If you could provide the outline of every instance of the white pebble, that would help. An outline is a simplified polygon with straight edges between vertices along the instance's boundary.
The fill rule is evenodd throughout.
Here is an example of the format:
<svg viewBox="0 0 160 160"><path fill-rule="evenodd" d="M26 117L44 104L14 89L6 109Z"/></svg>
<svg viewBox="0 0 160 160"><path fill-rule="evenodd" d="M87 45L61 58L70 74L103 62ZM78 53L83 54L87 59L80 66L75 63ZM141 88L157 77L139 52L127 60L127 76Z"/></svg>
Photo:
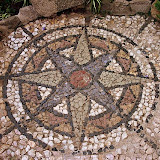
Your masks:
<svg viewBox="0 0 160 160"><path fill-rule="evenodd" d="M120 141L120 137L116 137L115 139L117 143L118 142Z"/></svg>
<svg viewBox="0 0 160 160"><path fill-rule="evenodd" d="M154 131L157 133L159 133L159 128L155 128Z"/></svg>
<svg viewBox="0 0 160 160"><path fill-rule="evenodd" d="M122 140L126 138L127 138L127 133L125 131L122 135Z"/></svg>
<svg viewBox="0 0 160 160"><path fill-rule="evenodd" d="M22 160L28 160L29 159L27 155L24 155L22 158Z"/></svg>
<svg viewBox="0 0 160 160"><path fill-rule="evenodd" d="M112 154L108 154L107 153L106 158L110 160L114 160L114 156Z"/></svg>
<svg viewBox="0 0 160 160"><path fill-rule="evenodd" d="M60 143L61 142L58 138L54 138L54 142L56 143Z"/></svg>
<svg viewBox="0 0 160 160"><path fill-rule="evenodd" d="M69 149L73 151L74 151L74 145L72 143L70 146L69 144Z"/></svg>

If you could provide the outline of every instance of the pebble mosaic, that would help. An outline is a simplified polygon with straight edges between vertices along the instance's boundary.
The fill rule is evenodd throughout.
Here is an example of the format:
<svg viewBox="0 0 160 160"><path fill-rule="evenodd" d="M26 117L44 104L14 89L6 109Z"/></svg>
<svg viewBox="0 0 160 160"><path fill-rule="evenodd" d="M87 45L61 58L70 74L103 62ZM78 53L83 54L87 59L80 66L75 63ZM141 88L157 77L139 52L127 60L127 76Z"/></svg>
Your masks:
<svg viewBox="0 0 160 160"><path fill-rule="evenodd" d="M3 42L6 49L6 55L0 58L1 71L0 90L1 94L0 105L0 159L20 159L24 160L37 159L55 160L84 159L100 160L107 159L111 160L118 159L122 159L131 160L140 158L150 160L155 159L160 160L160 104L159 99L160 65L160 26L155 22L139 15L127 17L109 16L102 18L93 17L88 25L85 21L85 15L73 14L67 16L63 15L53 19L47 19L37 20L19 28L14 32Z"/></svg>

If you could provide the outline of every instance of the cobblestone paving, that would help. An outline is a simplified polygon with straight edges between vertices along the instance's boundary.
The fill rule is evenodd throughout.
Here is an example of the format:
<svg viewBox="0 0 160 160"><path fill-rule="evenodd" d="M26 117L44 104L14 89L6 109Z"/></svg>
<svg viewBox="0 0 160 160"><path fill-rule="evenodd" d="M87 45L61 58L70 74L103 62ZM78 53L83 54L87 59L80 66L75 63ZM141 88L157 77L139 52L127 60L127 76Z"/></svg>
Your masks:
<svg viewBox="0 0 160 160"><path fill-rule="evenodd" d="M17 29L17 30L9 35L7 39L3 41L5 53L1 58L1 74L0 125L0 159L17 159L28 160L32 159L61 160L80 159L105 160L107 159L112 160L117 159L124 160L145 159L150 160L155 159L160 160L160 103L158 105L160 73L160 25L153 21L149 21L142 16L122 17L110 16L100 19L95 17L91 19L90 24L85 23L85 16L77 14L72 14L67 16L63 15L53 19L45 19L37 20Z"/></svg>

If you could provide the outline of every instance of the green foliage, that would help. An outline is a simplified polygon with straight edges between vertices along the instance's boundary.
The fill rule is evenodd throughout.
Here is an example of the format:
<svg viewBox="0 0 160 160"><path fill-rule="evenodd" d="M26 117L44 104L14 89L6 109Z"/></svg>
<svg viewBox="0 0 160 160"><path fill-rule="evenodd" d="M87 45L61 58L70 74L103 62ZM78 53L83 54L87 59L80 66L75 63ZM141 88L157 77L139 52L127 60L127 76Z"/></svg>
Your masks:
<svg viewBox="0 0 160 160"><path fill-rule="evenodd" d="M160 15L156 15L158 16L156 17L160 19Z"/></svg>
<svg viewBox="0 0 160 160"><path fill-rule="evenodd" d="M160 1L158 0L155 4L156 9L159 11L160 11Z"/></svg>
<svg viewBox="0 0 160 160"><path fill-rule="evenodd" d="M91 11L94 13L99 13L101 8L101 0L89 0L88 3L90 3L91 7Z"/></svg>
<svg viewBox="0 0 160 160"><path fill-rule="evenodd" d="M30 4L29 0L24 0L23 6L27 6L30 5Z"/></svg>
<svg viewBox="0 0 160 160"><path fill-rule="evenodd" d="M5 19L11 16L9 15L11 14L5 13L4 14L0 14L0 20Z"/></svg>
<svg viewBox="0 0 160 160"><path fill-rule="evenodd" d="M1 1L0 4L0 20L7 18L10 16L14 15L18 13L20 8L26 6L28 6L30 4L29 1L30 0L2 0L2 1L0 0Z"/></svg>
<svg viewBox="0 0 160 160"><path fill-rule="evenodd" d="M160 1L159 0L155 3L155 7L160 13ZM159 20L160 18L160 14L159 14L157 15L156 15Z"/></svg>
<svg viewBox="0 0 160 160"><path fill-rule="evenodd" d="M30 4L29 1L30 0L12 0L15 2L13 3L23 2L23 7L26 6L28 6Z"/></svg>

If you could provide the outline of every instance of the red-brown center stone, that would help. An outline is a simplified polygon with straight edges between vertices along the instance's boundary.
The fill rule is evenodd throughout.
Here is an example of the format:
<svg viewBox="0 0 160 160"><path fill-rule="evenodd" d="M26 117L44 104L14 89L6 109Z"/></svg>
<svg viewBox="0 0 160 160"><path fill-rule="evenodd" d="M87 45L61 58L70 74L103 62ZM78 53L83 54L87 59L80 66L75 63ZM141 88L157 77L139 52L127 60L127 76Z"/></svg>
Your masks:
<svg viewBox="0 0 160 160"><path fill-rule="evenodd" d="M76 88L82 89L83 88L87 86L91 83L92 79L91 74L84 70L78 70L80 71L75 71L71 74L70 79L70 83Z"/></svg>

